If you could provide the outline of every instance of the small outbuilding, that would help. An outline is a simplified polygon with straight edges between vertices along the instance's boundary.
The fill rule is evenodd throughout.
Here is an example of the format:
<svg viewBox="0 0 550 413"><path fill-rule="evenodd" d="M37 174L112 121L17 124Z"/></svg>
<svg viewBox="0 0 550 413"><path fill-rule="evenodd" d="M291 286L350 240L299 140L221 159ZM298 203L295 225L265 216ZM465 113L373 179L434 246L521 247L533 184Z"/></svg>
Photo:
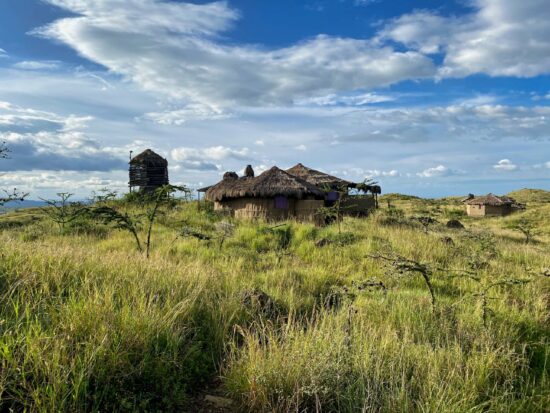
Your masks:
<svg viewBox="0 0 550 413"><path fill-rule="evenodd" d="M321 224L322 218L317 212L324 204L325 193L315 186L300 178L278 168L274 167L256 177L250 165L245 169L245 175L240 177L234 172L226 172L220 182L207 189L205 199L214 203L214 209L218 211L226 211L235 217L240 218L264 219L274 221L294 218L296 220Z"/></svg>
<svg viewBox="0 0 550 413"><path fill-rule="evenodd" d="M493 216L504 216L513 212L516 201L510 197L504 196L498 196L491 193L485 196L475 196L471 195L464 200L468 216L476 217Z"/></svg>
<svg viewBox="0 0 550 413"><path fill-rule="evenodd" d="M149 192L153 191L158 188L169 183L168 174L168 164L167 160L150 149L147 149L131 159L129 163L129 183L130 191L133 191L137 187L140 191Z"/></svg>

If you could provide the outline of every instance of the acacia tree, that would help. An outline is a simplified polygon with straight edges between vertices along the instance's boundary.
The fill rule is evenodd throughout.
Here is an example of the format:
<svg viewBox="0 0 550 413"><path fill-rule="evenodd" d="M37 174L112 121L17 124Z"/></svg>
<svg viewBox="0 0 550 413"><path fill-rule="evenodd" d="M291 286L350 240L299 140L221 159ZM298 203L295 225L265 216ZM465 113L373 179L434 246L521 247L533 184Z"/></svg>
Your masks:
<svg viewBox="0 0 550 413"><path fill-rule="evenodd" d="M336 221L338 226L338 233L341 233L341 224L343 213L344 208L342 204L343 195L347 194L347 186L340 186L336 188L327 186L326 186L321 189L327 194L333 192L337 192L337 198L331 206L324 206L319 208L317 212L324 218L324 221L332 222Z"/></svg>
<svg viewBox="0 0 550 413"><path fill-rule="evenodd" d="M183 192L185 197L189 197L191 193L189 189L185 186L163 185L163 186L155 190L152 197L153 199L152 206L147 210L146 215L148 224L147 227L147 235L145 244L146 246L146 257L149 258L150 252L152 228L159 212L159 208L170 200L172 194L176 192Z"/></svg>
<svg viewBox="0 0 550 413"><path fill-rule="evenodd" d="M42 200L47 204L47 208L43 208L40 210L59 226L61 233L65 230L66 225L69 224L80 216L85 211L81 204L69 201L74 194L62 192L57 194L59 199L55 200L51 200L40 198Z"/></svg>
<svg viewBox="0 0 550 413"><path fill-rule="evenodd" d="M539 233L537 227L535 220L531 220L524 216L510 222L505 226L508 228L522 233L525 237L525 243L530 243L534 237Z"/></svg>
<svg viewBox="0 0 550 413"><path fill-rule="evenodd" d="M136 216L132 216L125 212L121 212L114 206L106 205L104 201L95 206L88 209L90 215L108 225L113 225L115 228L127 231L133 235L138 251L143 252L142 244L145 244L145 251L147 259L150 255L152 230L155 222L160 212L161 207L168 205L172 199L171 195L179 191L184 193L186 198L191 194L189 189L183 186L165 185L142 197L141 204L148 207L145 212ZM146 224L146 237L144 243L140 240L138 231L141 225L141 218L145 216Z"/></svg>
<svg viewBox="0 0 550 413"><path fill-rule="evenodd" d="M28 193L24 193L17 190L15 187L12 191L6 190L2 190L3 194L0 197L0 206L4 206L6 203L16 201L22 202L28 195ZM9 157L10 150L5 144L5 142L0 142L0 159L8 159Z"/></svg>

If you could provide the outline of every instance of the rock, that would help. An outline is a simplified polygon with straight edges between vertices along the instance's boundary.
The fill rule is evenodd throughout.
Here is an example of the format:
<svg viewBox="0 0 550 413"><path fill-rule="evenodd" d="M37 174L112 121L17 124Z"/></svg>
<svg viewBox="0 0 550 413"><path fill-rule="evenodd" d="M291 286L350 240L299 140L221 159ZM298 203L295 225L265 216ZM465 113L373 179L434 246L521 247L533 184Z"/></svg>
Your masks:
<svg viewBox="0 0 550 413"><path fill-rule="evenodd" d="M206 403L207 402L211 404L217 408L221 408L222 409L232 406L233 402L233 400L226 398L218 396L210 395L206 395L204 399Z"/></svg>
<svg viewBox="0 0 550 413"><path fill-rule="evenodd" d="M450 228L458 229L462 229L466 228L464 226L459 220L453 219L454 220L449 220L446 224L447 227Z"/></svg>

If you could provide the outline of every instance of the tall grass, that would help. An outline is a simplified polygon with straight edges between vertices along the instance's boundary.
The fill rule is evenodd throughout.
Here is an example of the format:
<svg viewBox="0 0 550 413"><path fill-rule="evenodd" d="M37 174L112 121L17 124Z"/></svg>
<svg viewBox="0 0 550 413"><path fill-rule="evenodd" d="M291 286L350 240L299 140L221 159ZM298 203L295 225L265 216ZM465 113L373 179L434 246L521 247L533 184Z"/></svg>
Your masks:
<svg viewBox="0 0 550 413"><path fill-rule="evenodd" d="M548 278L539 274L550 265L548 222L542 222L537 243L527 244L506 228L506 219L466 220L467 231L451 230L436 224L426 233L410 220L387 221L381 213L366 219L345 219L340 234L336 227L321 228L290 222L277 229L266 223L237 222L234 233L221 245L189 237L176 237L182 224L215 235L216 223L225 219L188 203L166 211L153 231L154 243L149 261L135 250L130 234L106 228L68 229L62 236L47 220L20 215L24 223L18 226L18 213L7 216L0 239L0 411L191 411L190 398L220 375L222 391L235 400L239 411L446 412L545 411L550 402L549 380L550 286ZM437 301L435 313L421 276L399 273L366 256L387 251L436 267L432 280ZM496 286L483 301L479 293L494 282L520 278L528 284ZM476 280L444 270L473 270ZM369 280L383 283L385 289L363 286ZM533 216L543 215L549 206L540 205ZM413 207L398 205L412 215L418 200ZM442 241L449 236L454 244Z"/></svg>

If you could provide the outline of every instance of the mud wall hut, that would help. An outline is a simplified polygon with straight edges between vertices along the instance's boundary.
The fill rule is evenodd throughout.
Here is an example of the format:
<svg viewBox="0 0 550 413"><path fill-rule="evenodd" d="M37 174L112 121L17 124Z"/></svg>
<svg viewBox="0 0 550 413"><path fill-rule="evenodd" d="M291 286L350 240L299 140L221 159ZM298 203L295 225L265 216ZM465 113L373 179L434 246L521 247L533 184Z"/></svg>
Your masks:
<svg viewBox="0 0 550 413"><path fill-rule="evenodd" d="M227 211L236 218L261 219L276 221L278 220L293 219L306 222L312 222L318 225L322 223L322 218L318 213L319 208L324 205L324 193L320 189L304 180L275 167L255 177L250 165L246 170L245 176L239 177L235 172L227 172L219 183L209 188L205 194L205 199L214 203L214 209Z"/></svg>
<svg viewBox="0 0 550 413"><path fill-rule="evenodd" d="M497 196L491 193L485 196L470 197L465 200L467 215L473 217L496 216L504 216L509 214L513 211L513 207L516 203L514 199L504 196Z"/></svg>

